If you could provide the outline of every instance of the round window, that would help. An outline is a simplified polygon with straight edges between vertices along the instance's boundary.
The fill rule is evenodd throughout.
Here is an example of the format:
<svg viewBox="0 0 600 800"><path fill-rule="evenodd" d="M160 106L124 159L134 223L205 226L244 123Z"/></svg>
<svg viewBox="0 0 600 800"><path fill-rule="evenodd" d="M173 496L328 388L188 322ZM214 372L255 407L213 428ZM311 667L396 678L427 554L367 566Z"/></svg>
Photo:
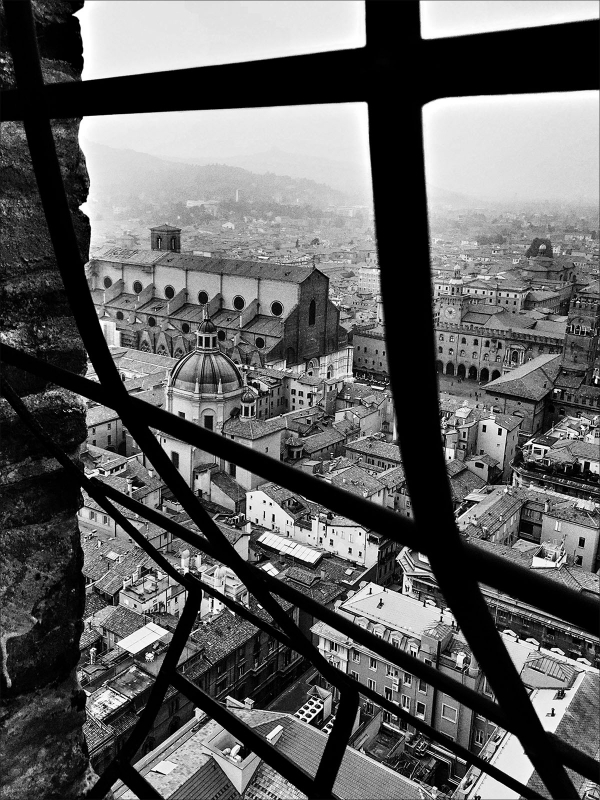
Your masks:
<svg viewBox="0 0 600 800"><path fill-rule="evenodd" d="M103 283L104 287L107 288L111 287L112 283L112 279L108 276L104 278Z"/></svg>
<svg viewBox="0 0 600 800"><path fill-rule="evenodd" d="M217 334L217 336L220 341L224 341L226 337L226 335L225 331L221 330L219 330Z"/></svg>
<svg viewBox="0 0 600 800"><path fill-rule="evenodd" d="M261 349L265 347L265 342L264 338L260 337L256 337L255 342L256 346Z"/></svg>
<svg viewBox="0 0 600 800"><path fill-rule="evenodd" d="M234 297L233 301L233 305L235 309L239 311L243 310L245 306L245 302L244 298L238 295Z"/></svg>
<svg viewBox="0 0 600 800"><path fill-rule="evenodd" d="M186 334L188 334L190 331L190 327L188 323L183 323L182 326L182 332Z"/></svg>
<svg viewBox="0 0 600 800"><path fill-rule="evenodd" d="M205 291L200 291L198 294L198 300L199 304L204 305L208 303L209 301L209 296L207 292Z"/></svg>
<svg viewBox="0 0 600 800"><path fill-rule="evenodd" d="M173 298L175 295L175 289L171 286L166 286L164 290L165 297L169 300Z"/></svg>
<svg viewBox="0 0 600 800"><path fill-rule="evenodd" d="M156 324L156 319L153 317L149 317L148 320L148 324L150 327L154 327Z"/></svg>
<svg viewBox="0 0 600 800"><path fill-rule="evenodd" d="M278 301L276 301L271 304L271 313L275 316L281 316L283 312L283 305Z"/></svg>
<svg viewBox="0 0 600 800"><path fill-rule="evenodd" d="M136 280L133 284L132 288L134 293L139 295L142 291L143 287L141 282Z"/></svg>
<svg viewBox="0 0 600 800"><path fill-rule="evenodd" d="M122 320L124 319L124 315L122 311L117 311L116 313L116 317L118 320Z"/></svg>

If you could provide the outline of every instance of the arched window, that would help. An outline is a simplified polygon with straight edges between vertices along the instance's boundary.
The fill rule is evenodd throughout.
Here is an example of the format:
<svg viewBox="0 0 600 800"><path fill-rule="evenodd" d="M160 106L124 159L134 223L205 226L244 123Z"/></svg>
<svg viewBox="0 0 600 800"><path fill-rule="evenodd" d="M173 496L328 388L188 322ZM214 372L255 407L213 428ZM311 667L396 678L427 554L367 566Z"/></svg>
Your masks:
<svg viewBox="0 0 600 800"><path fill-rule="evenodd" d="M171 249L174 250L175 250L176 246L176 237L172 236L174 237L171 237Z"/></svg>
<svg viewBox="0 0 600 800"><path fill-rule="evenodd" d="M488 361L489 360L489 356L486 352L486 354L484 354L483 359L484 361Z"/></svg>
<svg viewBox="0 0 600 800"><path fill-rule="evenodd" d="M162 249L162 237L158 236L156 241L157 245L157 249Z"/></svg>
<svg viewBox="0 0 600 800"><path fill-rule="evenodd" d="M226 335L225 331L221 330L219 330L217 334L219 341L224 341L226 337Z"/></svg>
<svg viewBox="0 0 600 800"><path fill-rule="evenodd" d="M444 341L444 335L442 334L440 334L438 338L440 342L441 341Z"/></svg>
<svg viewBox="0 0 600 800"><path fill-rule="evenodd" d="M122 320L124 319L124 315L122 311L117 311L116 313L116 317L118 320Z"/></svg>
<svg viewBox="0 0 600 800"><path fill-rule="evenodd" d="M207 292L203 290L198 293L198 300L199 304L204 305L208 303L209 301L209 296Z"/></svg>
<svg viewBox="0 0 600 800"><path fill-rule="evenodd" d="M465 350L461 350L460 352L460 356L463 357L465 357L466 353L465 354Z"/></svg>
<svg viewBox="0 0 600 800"><path fill-rule="evenodd" d="M449 355L453 355L454 353L454 348L449 348L449 352L448 350Z"/></svg>
<svg viewBox="0 0 600 800"><path fill-rule="evenodd" d="M316 314L316 303L314 299L312 299L309 305L308 320L308 324L311 326L315 324Z"/></svg>
<svg viewBox="0 0 600 800"><path fill-rule="evenodd" d="M438 349L438 353L443 353L443 347L439 346Z"/></svg>
<svg viewBox="0 0 600 800"><path fill-rule="evenodd" d="M462 344L466 344L467 342L465 337L462 337L461 342Z"/></svg>
<svg viewBox="0 0 600 800"><path fill-rule="evenodd" d="M182 331L184 334L188 334L190 331L190 325L187 323L183 323L182 326Z"/></svg>
<svg viewBox="0 0 600 800"><path fill-rule="evenodd" d="M135 294L139 294L143 291L143 286L141 282L136 280L134 282L132 287Z"/></svg>
<svg viewBox="0 0 600 800"><path fill-rule="evenodd" d="M478 346L478 340L477 338L473 340L475 341L473 342L474 346Z"/></svg>
<svg viewBox="0 0 600 800"><path fill-rule="evenodd" d="M489 340L486 340L484 344L484 347L489 347L490 345L490 344Z"/></svg>
<svg viewBox="0 0 600 800"><path fill-rule="evenodd" d="M476 360L478 356L477 352L473 352L472 355L473 360Z"/></svg>
<svg viewBox="0 0 600 800"><path fill-rule="evenodd" d="M166 299L170 300L171 299L175 296L175 290L172 286L168 285L166 286L165 287L164 292Z"/></svg>
<svg viewBox="0 0 600 800"><path fill-rule="evenodd" d="M502 343L500 342L497 343L497 348L498 350L502 349Z"/></svg>
<svg viewBox="0 0 600 800"><path fill-rule="evenodd" d="M104 278L103 283L104 287L107 288L111 287L112 283L112 279L108 276Z"/></svg>

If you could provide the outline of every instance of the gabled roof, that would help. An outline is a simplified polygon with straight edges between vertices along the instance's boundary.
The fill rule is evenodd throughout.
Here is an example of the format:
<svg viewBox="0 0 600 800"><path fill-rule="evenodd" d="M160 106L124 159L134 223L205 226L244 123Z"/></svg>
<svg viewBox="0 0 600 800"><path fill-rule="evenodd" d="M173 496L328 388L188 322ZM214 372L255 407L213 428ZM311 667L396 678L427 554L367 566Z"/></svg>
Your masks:
<svg viewBox="0 0 600 800"><path fill-rule="evenodd" d="M552 391L554 381L558 375L562 358L561 354L545 354L537 357L485 385L486 394L503 394L537 401L542 399Z"/></svg>

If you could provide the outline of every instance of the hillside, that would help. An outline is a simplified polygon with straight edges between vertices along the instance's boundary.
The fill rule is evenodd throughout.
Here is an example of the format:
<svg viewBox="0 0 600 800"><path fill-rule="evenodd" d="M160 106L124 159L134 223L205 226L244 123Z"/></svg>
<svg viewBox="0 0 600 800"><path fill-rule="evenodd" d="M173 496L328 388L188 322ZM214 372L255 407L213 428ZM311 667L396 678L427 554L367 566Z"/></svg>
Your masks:
<svg viewBox="0 0 600 800"><path fill-rule="evenodd" d="M334 189L348 194L354 204L371 204L372 194L370 172L368 163L354 163L347 161L339 161L321 157L287 152L278 148L272 148L263 152L219 158L219 162L234 167L239 167L257 174L273 173L277 175L288 175L292 178L304 178L327 184ZM171 158L177 162L186 161L190 163L201 165L209 164L212 160L203 158Z"/></svg>
<svg viewBox="0 0 600 800"><path fill-rule="evenodd" d="M320 209L327 206L349 204L352 198L343 192L309 179L271 173L257 174L241 167L218 164L201 165L169 161L136 151L117 149L84 140L81 145L85 155L90 179L90 199L103 205L107 203L115 204L139 201L162 203L181 202L188 200L210 200L233 201L238 189L240 199L248 202L269 201L286 204L306 204Z"/></svg>

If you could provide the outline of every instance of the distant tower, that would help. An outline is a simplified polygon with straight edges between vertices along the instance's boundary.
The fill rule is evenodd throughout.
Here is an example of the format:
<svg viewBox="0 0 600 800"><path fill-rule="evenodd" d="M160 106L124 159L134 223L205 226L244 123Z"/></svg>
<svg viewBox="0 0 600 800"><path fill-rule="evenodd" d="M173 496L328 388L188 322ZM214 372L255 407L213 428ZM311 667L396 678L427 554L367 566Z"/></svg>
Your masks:
<svg viewBox="0 0 600 800"><path fill-rule="evenodd" d="M239 188L236 188L235 198L235 202L238 203L239 203Z"/></svg>
<svg viewBox="0 0 600 800"><path fill-rule="evenodd" d="M150 229L151 235L151 250L162 250L166 252L174 252L179 253L180 249L181 229L164 224L166 225L154 227Z"/></svg>

